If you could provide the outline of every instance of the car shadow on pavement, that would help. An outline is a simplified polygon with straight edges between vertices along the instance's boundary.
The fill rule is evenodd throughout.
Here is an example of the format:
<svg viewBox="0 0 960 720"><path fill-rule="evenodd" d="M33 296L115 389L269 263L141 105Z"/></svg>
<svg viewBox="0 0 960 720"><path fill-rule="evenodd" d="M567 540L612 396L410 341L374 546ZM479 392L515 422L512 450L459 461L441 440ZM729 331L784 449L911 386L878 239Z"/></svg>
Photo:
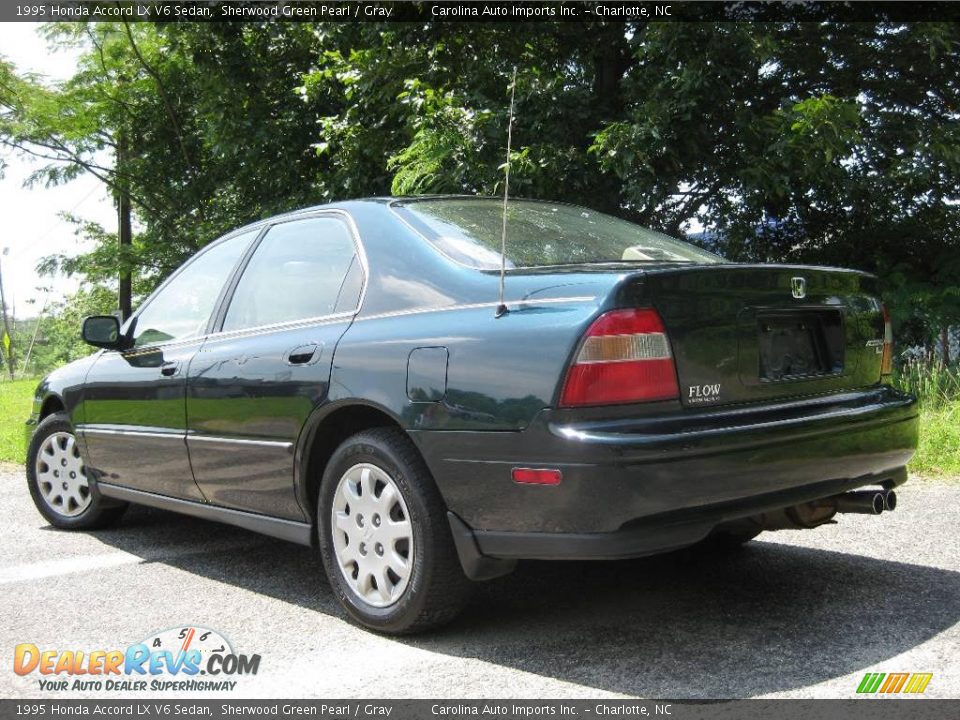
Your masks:
<svg viewBox="0 0 960 720"><path fill-rule="evenodd" d="M771 533L772 542L760 541L728 554L688 550L652 558L616 562L522 563L512 575L479 585L474 601L454 623L430 634L398 639L416 648L459 657L468 657L606 691L657 698L715 698L751 696L803 687L875 666L922 643L960 621L960 573L932 567L783 544ZM314 551L233 528L143 508L133 508L120 529L95 533L102 542L132 553L151 547L152 560L329 615L344 616L331 592ZM163 553L166 543L182 544L185 538L197 548L207 538L244 544L244 552Z"/></svg>

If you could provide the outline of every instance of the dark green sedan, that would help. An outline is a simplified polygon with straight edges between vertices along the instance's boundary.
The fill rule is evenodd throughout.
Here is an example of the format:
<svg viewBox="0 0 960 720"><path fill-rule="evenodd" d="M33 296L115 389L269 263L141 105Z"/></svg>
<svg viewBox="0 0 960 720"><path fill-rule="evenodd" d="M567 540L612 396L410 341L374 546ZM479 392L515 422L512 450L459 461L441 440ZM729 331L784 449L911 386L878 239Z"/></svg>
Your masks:
<svg viewBox="0 0 960 720"><path fill-rule="evenodd" d="M317 548L334 591L354 619L381 632L412 632L445 622L463 607L473 583L509 572L519 559L618 559L658 553L696 544L737 545L768 529L817 527L846 511L879 515L892 509L918 439L916 401L889 386L893 337L875 277L861 272L823 267L735 264L674 238L588 209L557 203L517 200L508 206L506 255L501 258L502 202L486 197L355 200L302 210L244 227L207 246L178 270L122 326L112 315L87 318L82 334L99 351L48 376L36 392L27 470L30 491L42 515L55 527L84 530L117 523L129 502L153 506L232 524Z"/></svg>

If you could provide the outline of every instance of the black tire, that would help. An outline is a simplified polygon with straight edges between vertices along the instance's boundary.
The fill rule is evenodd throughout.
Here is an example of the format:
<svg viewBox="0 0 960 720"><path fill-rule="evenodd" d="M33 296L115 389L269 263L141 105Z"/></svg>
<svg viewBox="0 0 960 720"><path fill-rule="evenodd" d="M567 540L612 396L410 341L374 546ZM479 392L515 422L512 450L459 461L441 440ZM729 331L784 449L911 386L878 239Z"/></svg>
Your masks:
<svg viewBox="0 0 960 720"><path fill-rule="evenodd" d="M410 634L439 626L452 620L468 601L474 584L465 577L455 549L443 501L424 462L409 438L398 429L376 428L359 433L347 439L337 448L326 467L320 486L317 513L320 554L331 586L339 601L354 620L370 629L387 634ZM367 602L349 585L337 559L331 518L338 486L348 471L360 464L372 465L386 473L399 490L406 508L413 538L413 557L405 587L397 599L385 607L377 607Z"/></svg>
<svg viewBox="0 0 960 720"><path fill-rule="evenodd" d="M48 416L40 422L30 441L27 454L26 473L29 492L37 509L50 524L60 529L80 530L99 529L115 525L127 508L127 504L102 497L93 485L88 487L89 503L86 508L76 514L67 514L60 512L45 499L38 473L38 457L47 440L58 433L74 437L73 428L66 413L57 413Z"/></svg>

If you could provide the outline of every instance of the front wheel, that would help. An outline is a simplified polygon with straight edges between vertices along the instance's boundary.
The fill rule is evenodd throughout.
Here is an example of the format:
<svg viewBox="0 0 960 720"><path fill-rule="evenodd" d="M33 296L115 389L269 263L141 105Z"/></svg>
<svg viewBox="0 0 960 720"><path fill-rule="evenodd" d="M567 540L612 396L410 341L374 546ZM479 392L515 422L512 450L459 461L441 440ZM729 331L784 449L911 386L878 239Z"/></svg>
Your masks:
<svg viewBox="0 0 960 720"><path fill-rule="evenodd" d="M52 526L65 529L92 529L106 527L115 524L126 509L126 504L108 500L99 495L89 482L88 473L69 420L64 413L47 416L38 426L28 448L26 470L29 491L37 509Z"/></svg>
<svg viewBox="0 0 960 720"><path fill-rule="evenodd" d="M342 605L355 620L371 629L392 634L413 633L443 624L457 615L468 599L472 584L463 574L448 525L445 506L421 457L409 439L399 430L380 428L350 436L333 454L321 482L317 511L320 552L331 585Z"/></svg>

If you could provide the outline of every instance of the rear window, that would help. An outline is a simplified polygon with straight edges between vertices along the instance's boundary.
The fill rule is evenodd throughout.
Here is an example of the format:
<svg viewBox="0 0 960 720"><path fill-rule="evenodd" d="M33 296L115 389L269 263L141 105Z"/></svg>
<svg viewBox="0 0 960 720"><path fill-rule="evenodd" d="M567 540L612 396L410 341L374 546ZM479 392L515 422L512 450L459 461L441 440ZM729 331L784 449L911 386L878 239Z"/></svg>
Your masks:
<svg viewBox="0 0 960 720"><path fill-rule="evenodd" d="M577 264L648 264L681 263L710 264L724 262L721 257L651 229L588 209L564 204L523 200L511 200L507 212L507 268L517 268ZM434 198L430 199L399 201L392 206L443 253L462 264L484 270L499 270L502 226L502 200L494 198Z"/></svg>

